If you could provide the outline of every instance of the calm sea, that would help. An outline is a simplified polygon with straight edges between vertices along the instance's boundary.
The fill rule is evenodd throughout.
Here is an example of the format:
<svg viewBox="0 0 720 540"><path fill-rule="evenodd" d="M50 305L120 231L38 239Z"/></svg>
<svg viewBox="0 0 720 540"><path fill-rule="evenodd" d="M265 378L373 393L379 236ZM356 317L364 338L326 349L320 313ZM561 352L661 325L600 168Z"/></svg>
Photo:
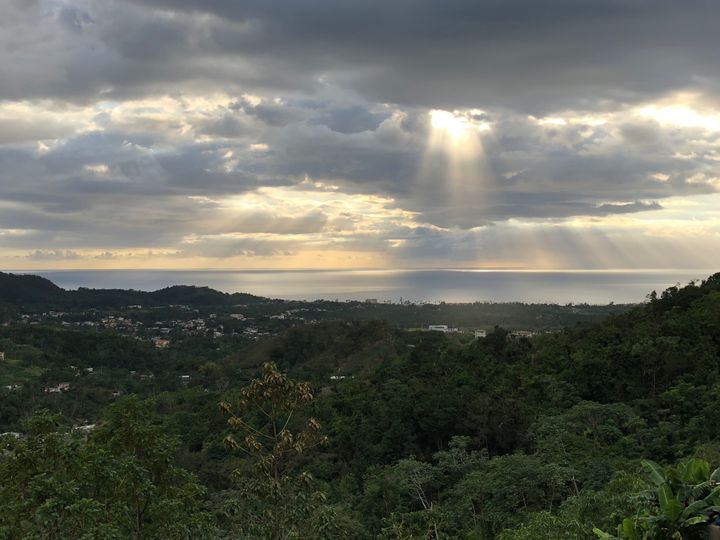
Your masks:
<svg viewBox="0 0 720 540"><path fill-rule="evenodd" d="M363 300L373 298L383 301L467 302L482 301L505 302L509 301L601 304L642 302L651 290L661 291L670 286L708 277L713 271L666 270L648 271L535 271L529 272L507 271L435 270L309 270L301 271L213 270L59 270L55 271L31 271L49 279L67 290L81 287L153 290L173 285L190 285L207 286L226 292L244 292L272 298L297 299Z"/></svg>

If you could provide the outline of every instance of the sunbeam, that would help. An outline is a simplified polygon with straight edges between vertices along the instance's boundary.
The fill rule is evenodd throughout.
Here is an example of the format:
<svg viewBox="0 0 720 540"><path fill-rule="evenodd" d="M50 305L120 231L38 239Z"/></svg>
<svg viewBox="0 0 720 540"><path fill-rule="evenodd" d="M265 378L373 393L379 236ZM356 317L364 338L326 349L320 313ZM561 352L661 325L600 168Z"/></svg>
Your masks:
<svg viewBox="0 0 720 540"><path fill-rule="evenodd" d="M418 175L417 187L419 198L426 206L424 213L431 223L444 227L451 228L456 227L471 228L485 224L482 209L487 204L489 181L491 177L481 139L481 133L491 129L491 125L482 111L474 109L466 111L458 111L430 110L430 128L425 153Z"/></svg>

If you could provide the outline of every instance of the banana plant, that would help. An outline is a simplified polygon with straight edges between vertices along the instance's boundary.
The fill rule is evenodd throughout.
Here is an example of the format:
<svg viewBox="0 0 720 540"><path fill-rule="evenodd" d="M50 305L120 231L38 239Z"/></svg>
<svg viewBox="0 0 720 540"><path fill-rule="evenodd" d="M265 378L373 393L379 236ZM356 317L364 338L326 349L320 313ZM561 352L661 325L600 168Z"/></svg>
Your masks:
<svg viewBox="0 0 720 540"><path fill-rule="evenodd" d="M646 494L652 502L649 508L632 517L626 517L619 526L617 536L607 533L596 528L593 531L598 538L605 540L689 540L703 537L704 531L703 525L708 523L712 515L720 513L720 467L711 473L709 464L704 460L692 458L681 462L673 468L666 472L655 462L645 460L641 463L654 487Z"/></svg>

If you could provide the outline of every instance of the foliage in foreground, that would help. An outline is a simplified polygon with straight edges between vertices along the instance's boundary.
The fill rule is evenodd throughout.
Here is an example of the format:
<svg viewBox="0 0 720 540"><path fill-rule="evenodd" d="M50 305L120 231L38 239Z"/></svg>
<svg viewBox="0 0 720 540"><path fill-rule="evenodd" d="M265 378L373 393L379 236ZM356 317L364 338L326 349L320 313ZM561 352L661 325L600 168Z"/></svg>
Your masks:
<svg viewBox="0 0 720 540"><path fill-rule="evenodd" d="M382 538L389 539L432 538L527 540L589 540L596 536L672 540L702 535L709 516L718 510L715 466L720 465L720 432L717 427L717 406L720 396L720 274L702 284L668 290L644 306L590 329L576 329L527 339L513 339L501 328L468 345L437 334L395 333L385 355L343 379L329 378L351 361L332 355L348 348L348 335L321 336L327 347L314 353L296 340L281 370L270 365L252 377L229 362L214 366L228 389L222 393L206 388L173 389L149 400L123 399L105 413L96 430L87 434L65 428L65 419L45 412L24 424L22 438L4 437L0 465L0 537L63 538L71 531L77 538ZM80 405L70 394L60 397L64 412ZM294 380L298 373L313 373L313 387ZM371 342L379 333L369 331L365 339L355 326L352 335ZM319 325L302 330L309 334L328 330ZM216 408L221 401L228 425ZM18 412L31 402L16 402ZM282 349L271 351L282 362Z"/></svg>
<svg viewBox="0 0 720 540"><path fill-rule="evenodd" d="M208 515L198 505L206 491L193 475L173 464L175 444L153 421L150 404L132 398L119 403L110 410L105 423L91 436L66 430L58 416L43 411L28 421L26 438L18 439L9 435L2 438L4 459L0 460L0 536L9 540L30 538L49 539L67 538L69 534L76 538L168 538L209 537L213 529Z"/></svg>

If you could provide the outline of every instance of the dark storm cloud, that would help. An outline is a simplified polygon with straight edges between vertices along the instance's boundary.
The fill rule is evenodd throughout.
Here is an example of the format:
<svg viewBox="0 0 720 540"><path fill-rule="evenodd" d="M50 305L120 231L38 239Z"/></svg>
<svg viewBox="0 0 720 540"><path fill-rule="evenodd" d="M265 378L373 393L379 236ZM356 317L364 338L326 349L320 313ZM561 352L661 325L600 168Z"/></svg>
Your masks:
<svg viewBox="0 0 720 540"><path fill-rule="evenodd" d="M291 106L270 102L261 103L254 105L246 100L242 100L233 106L233 108L242 110L247 114L258 119L269 126L278 127L282 127L299 121L306 117L302 110Z"/></svg>
<svg viewBox="0 0 720 540"><path fill-rule="evenodd" d="M309 76L324 72L374 100L434 107L511 104L531 111L601 100L626 101L696 84L716 85L719 61L714 51L716 23L720 6L712 0L673 1L669 0L550 0L447 0L339 2L314 0L281 2L217 0L146 0L131 2L137 5L151 5L193 16L210 12L222 20L242 25L246 32L220 31L223 49L303 67Z"/></svg>
<svg viewBox="0 0 720 540"><path fill-rule="evenodd" d="M373 131L377 129L381 122L387 118L387 114L374 113L361 106L352 106L342 108L332 109L315 120L319 123L325 125L334 131L346 134L357 133L364 131Z"/></svg>
<svg viewBox="0 0 720 540"><path fill-rule="evenodd" d="M0 97L59 96L86 99L103 91L108 96L142 95L143 91L173 91L178 83L208 87L221 82L239 89L272 89L290 92L320 90L320 78L376 101L431 107L509 106L533 112L582 105L595 107L600 101L625 102L689 87L716 88L720 71L715 35L720 5L712 0L556 0L541 2L534 0L415 0L348 2L309 0L261 1L151 0L79 0L75 3L12 2L4 22L0 66L9 76L0 81ZM24 65L23 56L34 59L33 66ZM46 39L31 39L34 30Z"/></svg>

